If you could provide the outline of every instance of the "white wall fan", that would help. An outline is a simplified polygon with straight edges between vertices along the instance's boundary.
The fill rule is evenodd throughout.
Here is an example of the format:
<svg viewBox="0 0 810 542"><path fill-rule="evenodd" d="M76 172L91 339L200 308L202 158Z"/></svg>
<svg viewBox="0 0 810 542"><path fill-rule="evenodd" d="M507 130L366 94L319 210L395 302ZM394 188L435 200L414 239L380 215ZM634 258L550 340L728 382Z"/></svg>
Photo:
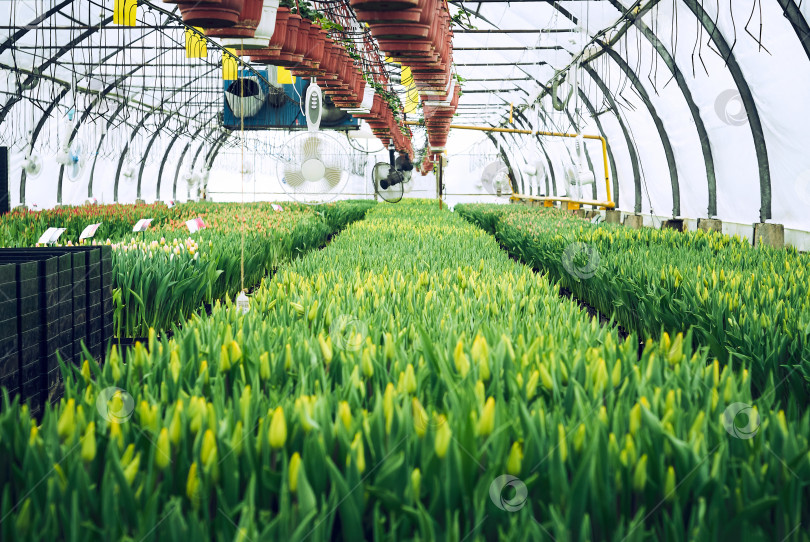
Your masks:
<svg viewBox="0 0 810 542"><path fill-rule="evenodd" d="M278 164L278 177L285 192L293 198L304 203L334 200L344 189L349 179L349 163L347 159L351 151L336 137L319 130L320 123L323 113L323 101L320 87L313 82L308 87L304 103L307 131L297 133L287 140L281 149Z"/></svg>
<svg viewBox="0 0 810 542"><path fill-rule="evenodd" d="M540 195L543 190L543 182L546 177L546 167L544 162L540 160L527 163L524 167L523 171L528 181L529 186L528 187L529 195Z"/></svg>
<svg viewBox="0 0 810 542"><path fill-rule="evenodd" d="M26 151L22 166L27 178L32 179L38 177L41 173L43 164L40 156L33 151L33 146L31 141L30 132L29 135L29 142L26 147Z"/></svg>
<svg viewBox="0 0 810 542"><path fill-rule="evenodd" d="M500 197L510 195L512 191L509 176L509 169L503 161L498 159L485 166L482 172L480 180L480 186L490 194Z"/></svg>

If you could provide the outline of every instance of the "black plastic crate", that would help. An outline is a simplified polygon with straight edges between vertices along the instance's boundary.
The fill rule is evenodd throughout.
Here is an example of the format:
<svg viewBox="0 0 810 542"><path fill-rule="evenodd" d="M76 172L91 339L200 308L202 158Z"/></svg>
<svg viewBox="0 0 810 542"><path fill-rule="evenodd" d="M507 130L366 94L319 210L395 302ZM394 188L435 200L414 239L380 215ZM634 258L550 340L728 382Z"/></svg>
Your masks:
<svg viewBox="0 0 810 542"><path fill-rule="evenodd" d="M11 337L17 337L19 330L18 318L17 318L16 313L13 317L7 318L0 318L0 340Z"/></svg>
<svg viewBox="0 0 810 542"><path fill-rule="evenodd" d="M42 365L38 358L35 362L27 364L21 364L19 372L21 384L26 385L27 383L40 380L44 372L42 369Z"/></svg>
<svg viewBox="0 0 810 542"><path fill-rule="evenodd" d="M16 267L12 264L0 264L0 285L12 284L16 284Z"/></svg>
<svg viewBox="0 0 810 542"><path fill-rule="evenodd" d="M42 342L42 326L30 329L26 331L21 331L19 335L19 345L20 351L34 347L40 347Z"/></svg>
<svg viewBox="0 0 810 542"><path fill-rule="evenodd" d="M7 301L12 301L17 298L17 285L15 281L10 283L0 284L0 302ZM9 266L3 264L0 268L9 267Z"/></svg>

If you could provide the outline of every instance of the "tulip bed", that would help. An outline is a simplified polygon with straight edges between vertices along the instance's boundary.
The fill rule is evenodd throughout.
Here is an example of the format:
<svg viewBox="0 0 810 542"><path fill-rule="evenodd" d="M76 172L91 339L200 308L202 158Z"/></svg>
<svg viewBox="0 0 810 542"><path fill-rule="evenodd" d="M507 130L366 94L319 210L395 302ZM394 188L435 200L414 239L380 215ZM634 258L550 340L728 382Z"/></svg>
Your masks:
<svg viewBox="0 0 810 542"><path fill-rule="evenodd" d="M32 246L44 230L51 226L68 228L59 241L77 245L80 232L87 224L102 221L97 237L101 239L102 227L114 237L105 241L113 247L113 275L116 333L120 337L145 337L150 327L163 332L206 304L239 293L242 283L242 244L244 239L244 284L247 289L254 286L281 263L323 245L330 236L352 222L361 219L375 202L361 199L314 206L284 203L282 212L276 212L267 204L248 204L241 206L205 202L181 204L171 209L162 204L107 206L92 205L38 212L16 211L0 219L0 230L16 237L3 238L7 246ZM157 217L144 235L131 233L132 226L139 218ZM185 221L200 216L208 227L190 235Z"/></svg>
<svg viewBox="0 0 810 542"><path fill-rule="evenodd" d="M516 206L460 205L455 208L459 214L493 234L506 249L526 263L545 271L580 298L642 336L660 337L662 331L674 332L692 329L696 345L705 345L722 363L750 369L757 393L764 393L773 386L779 386L779 395L792 397L804 408L810 401L810 256L791 248L751 247L746 240L703 231L683 232L645 228L635 230L606 224L597 226L565 212ZM583 275L576 272L577 268L588 271Z"/></svg>
<svg viewBox="0 0 810 542"><path fill-rule="evenodd" d="M639 360L634 337L625 340L558 296L558 286L507 257L492 237L434 204L419 202L375 206L364 220L350 226L323 249L286 264L254 293L247 315L228 302L216 305L209 317L193 317L169 341L151 332L148 341L122 353L114 349L103 367L90 359L83 367L65 367L65 397L37 423L20 404L5 404L0 415L0 537L6 540L50 539L390 540L607 540L692 539L801 540L797 525L810 515L810 417L787 421L774 394L758 398L747 423L732 428L754 438L731 437L722 414L731 403L753 403L749 371L734 372L692 350L689 334L648 341ZM504 488L502 475L517 477Z"/></svg>

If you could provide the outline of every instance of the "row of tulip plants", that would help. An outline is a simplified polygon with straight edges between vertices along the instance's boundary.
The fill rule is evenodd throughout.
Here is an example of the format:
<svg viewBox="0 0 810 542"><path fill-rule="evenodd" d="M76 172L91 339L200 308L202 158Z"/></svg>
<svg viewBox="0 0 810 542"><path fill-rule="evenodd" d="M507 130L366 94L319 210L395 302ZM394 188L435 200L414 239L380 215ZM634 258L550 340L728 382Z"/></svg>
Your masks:
<svg viewBox="0 0 810 542"><path fill-rule="evenodd" d="M788 423L775 396L753 399L749 372L735 372L691 349L689 336L663 334L660 341L648 341L639 358L634 337L625 340L558 296L558 286L507 257L491 236L432 203L417 202L373 207L364 220L348 227L323 250L287 264L252 296L248 313L228 303L218 304L209 317L192 319L169 340L151 335L124 353L114 348L103 366L90 359L81 367L64 368L65 396L36 422L19 403L6 404L0 413L0 536L7 540L55 539L380 540L650 540L803 540L802 521L810 515L810 417ZM728 423L728 411L748 404L749 422Z"/></svg>
<svg viewBox="0 0 810 542"><path fill-rule="evenodd" d="M496 236L505 248L528 264L546 271L579 298L644 337L660 337L661 333L692 329L695 345L705 345L721 363L750 370L758 394L775 387L782 396L790 395L804 408L810 399L810 256L789 248L752 247L745 239L700 231L684 232L646 228L635 230L607 224L595 225L563 211L527 207L471 204L456 206L457 212Z"/></svg>
<svg viewBox="0 0 810 542"><path fill-rule="evenodd" d="M243 206L201 202L178 205L172 208L162 205L118 206L86 206L35 213L23 212L4 217L0 223L10 231L26 232L19 239L9 238L10 245L30 246L49 225L69 228L59 240L69 244L77 244L80 231L90 222L101 221L106 233L112 233L113 237L101 242L112 245L113 281L113 301L115 305L115 332L118 337L144 337L150 328L166 331L202 307L226 296L235 297L241 289L255 286L282 263L323 245L329 236L339 231L348 224L363 217L374 201L341 201L312 207L298 203L283 204L281 213L266 204L247 204ZM131 234L133 223L140 218L154 217L154 227L143 234ZM206 227L191 235L187 229L186 220L200 217Z"/></svg>

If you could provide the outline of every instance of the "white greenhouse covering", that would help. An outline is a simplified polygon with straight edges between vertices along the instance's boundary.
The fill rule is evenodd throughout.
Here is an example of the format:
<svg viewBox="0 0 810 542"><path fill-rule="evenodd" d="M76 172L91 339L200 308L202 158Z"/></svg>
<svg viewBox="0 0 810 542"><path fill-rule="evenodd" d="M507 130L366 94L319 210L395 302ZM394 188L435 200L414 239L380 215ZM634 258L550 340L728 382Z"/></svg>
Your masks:
<svg viewBox="0 0 810 542"><path fill-rule="evenodd" d="M801 0L521 1L450 1L450 11L465 23L454 29L453 60L463 89L454 123L564 133L580 132L607 138L612 199L621 211L660 218L717 218L742 227L738 232L749 236L751 223L783 223L798 246L809 246L800 232L810 231L810 137L806 126L810 119L810 3ZM239 201L244 191L257 199L282 199L271 149L283 144L284 133L250 132L243 136L220 128L223 105L221 51L212 43L205 59L186 59L184 31L175 4L140 1L136 27L113 24L113 0L15 0L2 3L4 26L0 32L0 144L10 148L9 192L11 205L45 208L95 199L104 203L185 199L190 195L184 181L187 173L211 160L210 198ZM450 131L445 192L458 200L498 200L479 184L482 168L500 152L511 168L519 192L551 196L567 194L565 173L576 157L573 139L520 134ZM563 112L552 107L551 83L558 71L569 70L580 60L580 101L571 98ZM82 169L73 177L55 160L63 142L73 129L87 156ZM587 160L597 182L584 195L600 201L607 200L601 143L588 139ZM376 160L370 157L354 166L346 197L369 195L368 166ZM418 179L413 195L433 198L436 184L431 175ZM30 180L22 169L26 157L34 152L42 161L42 172ZM234 181L246 152L251 163L249 187ZM423 146L424 130L415 128L414 148ZM356 143L368 149L381 149L378 141ZM545 177L534 179L526 173L535 166ZM335 2L313 2L316 7Z"/></svg>

